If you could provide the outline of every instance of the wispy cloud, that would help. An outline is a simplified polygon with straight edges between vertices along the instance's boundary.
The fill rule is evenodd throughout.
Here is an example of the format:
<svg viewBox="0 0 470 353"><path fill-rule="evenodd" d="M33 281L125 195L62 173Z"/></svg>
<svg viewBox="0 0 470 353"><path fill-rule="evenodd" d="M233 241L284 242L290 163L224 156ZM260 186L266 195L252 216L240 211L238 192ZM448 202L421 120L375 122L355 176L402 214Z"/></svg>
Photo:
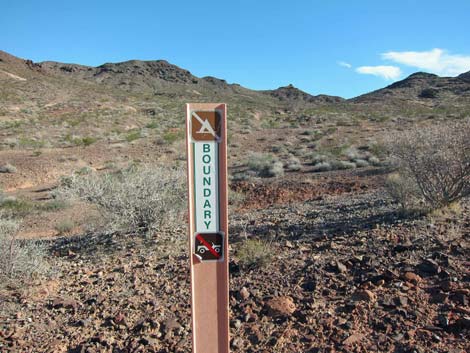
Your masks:
<svg viewBox="0 0 470 353"><path fill-rule="evenodd" d="M340 66L347 68L352 68L352 65L346 62L342 61L338 61L337 64Z"/></svg>
<svg viewBox="0 0 470 353"><path fill-rule="evenodd" d="M356 72L360 73L361 74L367 74L381 77L387 80L395 80L399 78L402 74L402 73L399 67L393 66L363 66L356 68Z"/></svg>
<svg viewBox="0 0 470 353"><path fill-rule="evenodd" d="M450 76L454 76L470 70L470 56L456 55L449 54L446 50L436 48L429 51L407 51L399 52L393 51L384 53L381 55L383 60L390 60L400 64L418 68L427 71L441 75Z"/></svg>

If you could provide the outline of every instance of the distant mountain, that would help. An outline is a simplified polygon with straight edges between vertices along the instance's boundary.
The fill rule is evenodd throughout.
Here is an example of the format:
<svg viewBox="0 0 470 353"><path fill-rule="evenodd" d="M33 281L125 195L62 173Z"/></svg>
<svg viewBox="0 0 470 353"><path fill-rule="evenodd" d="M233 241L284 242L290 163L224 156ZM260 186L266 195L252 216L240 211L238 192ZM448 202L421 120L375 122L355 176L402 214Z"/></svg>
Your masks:
<svg viewBox="0 0 470 353"><path fill-rule="evenodd" d="M436 75L422 72L418 72L411 75L405 79L394 83L386 87L360 96L349 100L355 103L374 103L389 104L398 103L398 101L410 101L418 103L431 104L439 104L445 101L464 99L470 103L470 72L465 73L455 77L440 77Z"/></svg>
<svg viewBox="0 0 470 353"><path fill-rule="evenodd" d="M456 106L465 107L470 106L470 71L455 77L441 77L428 73L418 72L401 81L396 82L384 88L347 100L337 96L321 95L312 95L290 85L272 90L255 91L236 84L229 84L225 80L211 76L197 77L190 72L163 60L147 61L133 60L116 63L107 63L96 67L48 61L35 63L30 60L21 59L0 50L0 103L9 104L13 107L19 102L36 102L35 107L40 108L53 102L72 106L76 109L85 102L96 105L98 101L122 102L131 97L142 102L157 102L156 97L160 97L166 102L171 102L175 108L186 101L224 101L238 107L245 117L258 110L270 114L279 110L293 113L318 107L327 106L344 111L363 109L365 104L394 112L414 106L426 106L430 108L438 105L452 107Z"/></svg>
<svg viewBox="0 0 470 353"><path fill-rule="evenodd" d="M297 88L290 84L290 85L273 90L267 90L262 92L271 96L279 99L279 100L288 102L292 104L302 102L300 103L325 104L331 104L341 102L345 99L337 96L319 95L314 96L307 93Z"/></svg>

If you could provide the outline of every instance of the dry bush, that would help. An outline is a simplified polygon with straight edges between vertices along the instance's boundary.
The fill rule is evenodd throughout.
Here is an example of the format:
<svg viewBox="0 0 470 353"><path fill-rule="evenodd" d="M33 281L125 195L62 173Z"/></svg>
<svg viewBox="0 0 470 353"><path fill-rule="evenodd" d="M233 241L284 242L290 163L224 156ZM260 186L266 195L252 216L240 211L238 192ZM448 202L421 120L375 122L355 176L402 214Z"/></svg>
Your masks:
<svg viewBox="0 0 470 353"><path fill-rule="evenodd" d="M165 167L145 166L143 167L132 167L122 171L100 175L93 174L85 176L74 175L63 180L57 196L62 199L77 199L97 205L109 230L123 233L132 232L152 233L165 225L171 225L182 213L185 208L185 173L181 170Z"/></svg>
<svg viewBox="0 0 470 353"><path fill-rule="evenodd" d="M392 196L397 196L398 201L405 196L406 192L410 191L413 197L420 200L427 208L434 209L444 207L465 197L470 195L470 121L450 122L425 128L416 128L401 132L389 138L386 143L391 159L392 166L396 168L399 178L392 185L408 191L398 192L391 190ZM404 185L397 186L397 182Z"/></svg>
<svg viewBox="0 0 470 353"><path fill-rule="evenodd" d="M19 226L17 221L6 217L0 213L0 279L20 281L38 275L47 273L49 269L49 265L46 259L46 248L38 242L29 240L19 240L16 236Z"/></svg>
<svg viewBox="0 0 470 353"><path fill-rule="evenodd" d="M17 168L14 166L8 163L7 164L1 165L0 168L0 173L15 173L17 172Z"/></svg>
<svg viewBox="0 0 470 353"><path fill-rule="evenodd" d="M287 171L299 171L302 169L302 165L300 161L297 157L293 156L289 156L289 157L285 163L285 166L284 166Z"/></svg>
<svg viewBox="0 0 470 353"><path fill-rule="evenodd" d="M259 177L278 177L284 175L284 170L283 163L279 161L277 157L271 154L256 153L252 153L247 161L247 165L250 171Z"/></svg>

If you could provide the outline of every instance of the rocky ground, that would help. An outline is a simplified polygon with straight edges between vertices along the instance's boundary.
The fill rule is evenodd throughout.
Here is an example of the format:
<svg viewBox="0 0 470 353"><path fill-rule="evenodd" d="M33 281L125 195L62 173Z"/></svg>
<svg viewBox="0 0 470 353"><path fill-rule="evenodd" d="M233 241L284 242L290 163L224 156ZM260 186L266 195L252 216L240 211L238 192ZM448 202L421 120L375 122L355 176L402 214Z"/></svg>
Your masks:
<svg viewBox="0 0 470 353"><path fill-rule="evenodd" d="M289 177L273 182L240 183L233 186L234 190L246 194L245 200L232 208L230 223L231 229L230 296L232 352L444 352L461 353L470 351L470 257L470 204L467 200L455 213L405 219L385 196L380 184L380 172L325 173L299 182ZM151 237L106 235L88 235L47 240L57 272L47 280L38 280L27 288L10 286L0 291L0 352L191 352L188 256L185 241L186 229L173 227ZM239 259L238 250L245 240L254 238L266 240L272 256L266 266L248 266Z"/></svg>

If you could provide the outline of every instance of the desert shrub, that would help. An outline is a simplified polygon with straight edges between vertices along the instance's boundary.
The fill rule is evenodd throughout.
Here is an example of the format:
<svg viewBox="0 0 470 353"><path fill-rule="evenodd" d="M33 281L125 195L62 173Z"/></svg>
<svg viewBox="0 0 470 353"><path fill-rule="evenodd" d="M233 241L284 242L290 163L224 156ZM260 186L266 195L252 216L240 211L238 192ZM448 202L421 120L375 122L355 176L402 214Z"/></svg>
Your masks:
<svg viewBox="0 0 470 353"><path fill-rule="evenodd" d="M307 156L307 157L310 161L311 164L316 165L320 163L323 163L328 162L329 158L327 155L315 153L313 153Z"/></svg>
<svg viewBox="0 0 470 353"><path fill-rule="evenodd" d="M362 159L364 156L355 148L351 147L347 149L344 152L344 154L349 160L353 161L358 159Z"/></svg>
<svg viewBox="0 0 470 353"><path fill-rule="evenodd" d="M313 168L312 167L312 171L317 172L321 172L328 171L332 170L332 167L330 163L326 162L320 162L316 164L315 164Z"/></svg>
<svg viewBox="0 0 470 353"><path fill-rule="evenodd" d="M374 166L380 166L381 164L381 163L380 159L374 156L370 156L368 159L368 163Z"/></svg>
<svg viewBox="0 0 470 353"><path fill-rule="evenodd" d="M267 168L261 176L272 177L278 177L284 175L284 167L282 162L278 161L276 161L268 168Z"/></svg>
<svg viewBox="0 0 470 353"><path fill-rule="evenodd" d="M18 222L12 219L5 217L5 215L0 213L0 278L7 279L23 280L33 276L46 273L49 269L49 265L46 259L46 248L37 242L33 241L20 241L16 236L19 226Z"/></svg>
<svg viewBox="0 0 470 353"><path fill-rule="evenodd" d="M270 243L262 240L256 239L247 239L241 243L236 253L238 259L241 266L247 268L263 267L268 264L272 256L272 251Z"/></svg>
<svg viewBox="0 0 470 353"><path fill-rule="evenodd" d="M297 157L292 156L291 155L285 163L285 169L289 171L298 171L302 169L302 165L300 161Z"/></svg>
<svg viewBox="0 0 470 353"><path fill-rule="evenodd" d="M373 142L375 143L371 143L368 147L370 152L377 158L382 158L386 157L387 153L387 146L383 143Z"/></svg>
<svg viewBox="0 0 470 353"><path fill-rule="evenodd" d="M369 166L369 162L367 160L358 158L354 160L354 165L355 163L356 167L361 168Z"/></svg>
<svg viewBox="0 0 470 353"><path fill-rule="evenodd" d="M435 98L438 96L438 92L436 89L432 88L426 88L422 90L419 96L420 98L424 98L431 99Z"/></svg>
<svg viewBox="0 0 470 353"><path fill-rule="evenodd" d="M16 173L17 169L16 167L8 163L7 164L1 165L0 168L0 173Z"/></svg>
<svg viewBox="0 0 470 353"><path fill-rule="evenodd" d="M263 177L276 177L284 175L284 170L282 162L279 161L278 158L270 154L252 153L247 163L248 168L256 174L256 176Z"/></svg>
<svg viewBox="0 0 470 353"><path fill-rule="evenodd" d="M73 145L78 146L88 146L98 141L98 139L94 137L89 136L81 137L74 136L70 134L67 134L64 139L67 142Z"/></svg>
<svg viewBox="0 0 470 353"><path fill-rule="evenodd" d="M87 137L83 137L81 140L81 144L84 146L88 146L96 142L97 140L97 138L88 136Z"/></svg>
<svg viewBox="0 0 470 353"><path fill-rule="evenodd" d="M391 136L387 143L391 161L400 178L400 182L404 184L403 188L412 188L416 193L415 197L421 199L427 208L434 209L444 207L465 197L470 195L470 119L462 122L449 122L445 125L436 125L425 128L416 128L401 132L395 136ZM394 196L393 189L390 194Z"/></svg>
<svg viewBox="0 0 470 353"><path fill-rule="evenodd" d="M133 166L133 167L117 172L100 175L93 174L84 176L74 175L63 179L56 196L61 199L79 199L97 205L109 230L123 233L128 232L142 232L149 233L154 231L166 224L170 224L180 216L185 207L185 175L182 170L164 167L148 166Z"/></svg>
<svg viewBox="0 0 470 353"><path fill-rule="evenodd" d="M348 161L338 160L334 160L330 162L330 163L333 170L340 170L351 169L356 168L356 164L352 162Z"/></svg>

